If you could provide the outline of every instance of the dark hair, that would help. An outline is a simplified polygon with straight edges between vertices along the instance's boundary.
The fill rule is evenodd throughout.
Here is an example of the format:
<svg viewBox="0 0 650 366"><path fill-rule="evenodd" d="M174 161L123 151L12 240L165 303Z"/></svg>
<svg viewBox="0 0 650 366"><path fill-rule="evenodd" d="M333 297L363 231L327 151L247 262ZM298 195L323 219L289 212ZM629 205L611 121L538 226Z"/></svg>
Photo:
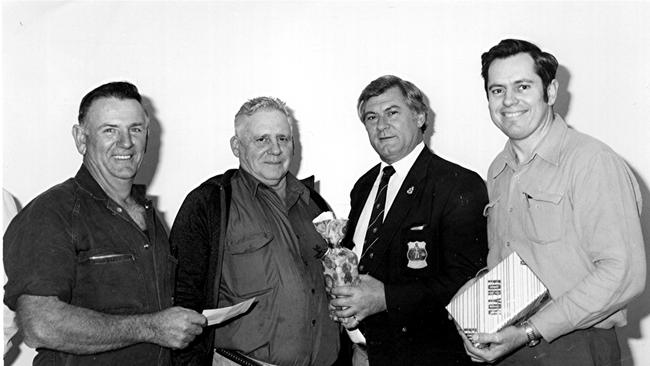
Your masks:
<svg viewBox="0 0 650 366"><path fill-rule="evenodd" d="M112 82L99 86L91 91L82 98L79 109L78 122L82 124L89 108L94 101L101 98L108 98L113 97L121 100L126 99L132 99L138 101L138 103L142 104L142 98L136 86L126 81L122 81L118 82Z"/></svg>
<svg viewBox="0 0 650 366"><path fill-rule="evenodd" d="M482 65L481 74L484 80L484 88L487 95L488 79L488 70L492 62L497 59L501 59L510 57L520 53L526 53L530 55L534 62L535 72L542 80L544 92L544 102L548 101L547 89L549 85L555 78L558 65L557 59L551 54L543 51L536 45L527 41L514 39L504 39L494 46L488 51L482 54L481 59Z"/></svg>
<svg viewBox="0 0 650 366"><path fill-rule="evenodd" d="M374 80L365 87L358 99L357 109L359 117L363 123L363 109L367 101L371 98L380 95L390 88L398 87L405 98L407 106L413 111L420 114L424 114L425 118L425 123L420 127L423 133L426 129L427 125L426 121L429 107L426 102L423 94L420 89L410 82L393 75L385 75Z"/></svg>

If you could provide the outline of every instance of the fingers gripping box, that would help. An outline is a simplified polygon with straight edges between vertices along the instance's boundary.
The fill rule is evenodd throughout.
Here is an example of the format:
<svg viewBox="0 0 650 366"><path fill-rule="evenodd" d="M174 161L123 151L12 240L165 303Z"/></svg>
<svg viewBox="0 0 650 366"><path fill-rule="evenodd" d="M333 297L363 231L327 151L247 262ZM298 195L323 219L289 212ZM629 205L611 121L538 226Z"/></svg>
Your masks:
<svg viewBox="0 0 650 366"><path fill-rule="evenodd" d="M549 298L547 289L544 285L520 257L517 253L513 252L464 291L454 297L446 307L456 322L467 335L475 333L494 333L514 323L531 315L545 303Z"/></svg>

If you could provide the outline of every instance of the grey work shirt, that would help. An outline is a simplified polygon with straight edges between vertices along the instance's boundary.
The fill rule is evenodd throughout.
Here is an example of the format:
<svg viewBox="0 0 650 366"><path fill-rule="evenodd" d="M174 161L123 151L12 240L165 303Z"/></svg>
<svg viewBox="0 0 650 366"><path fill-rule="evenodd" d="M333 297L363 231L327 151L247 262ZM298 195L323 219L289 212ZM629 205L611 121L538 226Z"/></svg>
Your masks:
<svg viewBox="0 0 650 366"><path fill-rule="evenodd" d="M287 189L286 202L282 202L277 193L241 169L232 178L232 195L219 302L220 306L228 306L256 296L257 302L249 313L215 329L215 344L219 347L237 349L266 362L283 365L330 365L336 360L338 349L338 327L328 316L328 300L325 292L321 263L316 257L318 248L326 244L315 230L311 221L322 211L309 198L309 190L292 175L287 173Z"/></svg>

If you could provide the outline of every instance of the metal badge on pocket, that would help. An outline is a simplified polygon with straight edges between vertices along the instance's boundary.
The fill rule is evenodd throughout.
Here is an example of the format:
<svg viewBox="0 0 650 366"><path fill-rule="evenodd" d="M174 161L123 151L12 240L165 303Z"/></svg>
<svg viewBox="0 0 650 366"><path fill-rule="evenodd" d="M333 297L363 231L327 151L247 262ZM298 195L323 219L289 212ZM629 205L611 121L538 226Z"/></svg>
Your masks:
<svg viewBox="0 0 650 366"><path fill-rule="evenodd" d="M422 241L417 241L413 242L407 242L408 247L407 256L408 262L407 267L414 269L421 269L427 267L426 259L428 255L426 248L426 242Z"/></svg>

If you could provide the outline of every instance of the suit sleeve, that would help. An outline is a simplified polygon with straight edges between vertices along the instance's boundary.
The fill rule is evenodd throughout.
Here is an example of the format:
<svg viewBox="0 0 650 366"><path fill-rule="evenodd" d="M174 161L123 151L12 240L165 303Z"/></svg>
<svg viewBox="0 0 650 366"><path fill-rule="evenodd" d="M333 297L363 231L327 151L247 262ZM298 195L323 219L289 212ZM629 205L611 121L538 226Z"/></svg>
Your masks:
<svg viewBox="0 0 650 366"><path fill-rule="evenodd" d="M435 238L439 269L437 275L399 284L385 284L386 303L389 316L408 317L422 311L424 306L442 311L461 286L474 277L478 270L484 267L487 254L487 242L486 219L483 215L483 210L488 201L486 188L484 182L477 174L471 172L466 174L450 174L449 182L442 182L437 185L448 187L444 194L437 187L436 205L443 205L440 215L432 215L432 220L440 220L431 224L439 228Z"/></svg>
<svg viewBox="0 0 650 366"><path fill-rule="evenodd" d="M206 308L208 302L206 289L209 274L210 244L210 229L216 230L210 227L210 222L219 220L210 220L211 215L215 215L210 209L210 198L207 188L202 186L191 192L184 201L176 217L171 230L170 241L178 260L178 268L176 278L174 304L200 312ZM210 365L212 361L211 356L211 343L212 338L208 328L204 328L204 332L193 341L187 348L173 352L173 364L178 365Z"/></svg>

